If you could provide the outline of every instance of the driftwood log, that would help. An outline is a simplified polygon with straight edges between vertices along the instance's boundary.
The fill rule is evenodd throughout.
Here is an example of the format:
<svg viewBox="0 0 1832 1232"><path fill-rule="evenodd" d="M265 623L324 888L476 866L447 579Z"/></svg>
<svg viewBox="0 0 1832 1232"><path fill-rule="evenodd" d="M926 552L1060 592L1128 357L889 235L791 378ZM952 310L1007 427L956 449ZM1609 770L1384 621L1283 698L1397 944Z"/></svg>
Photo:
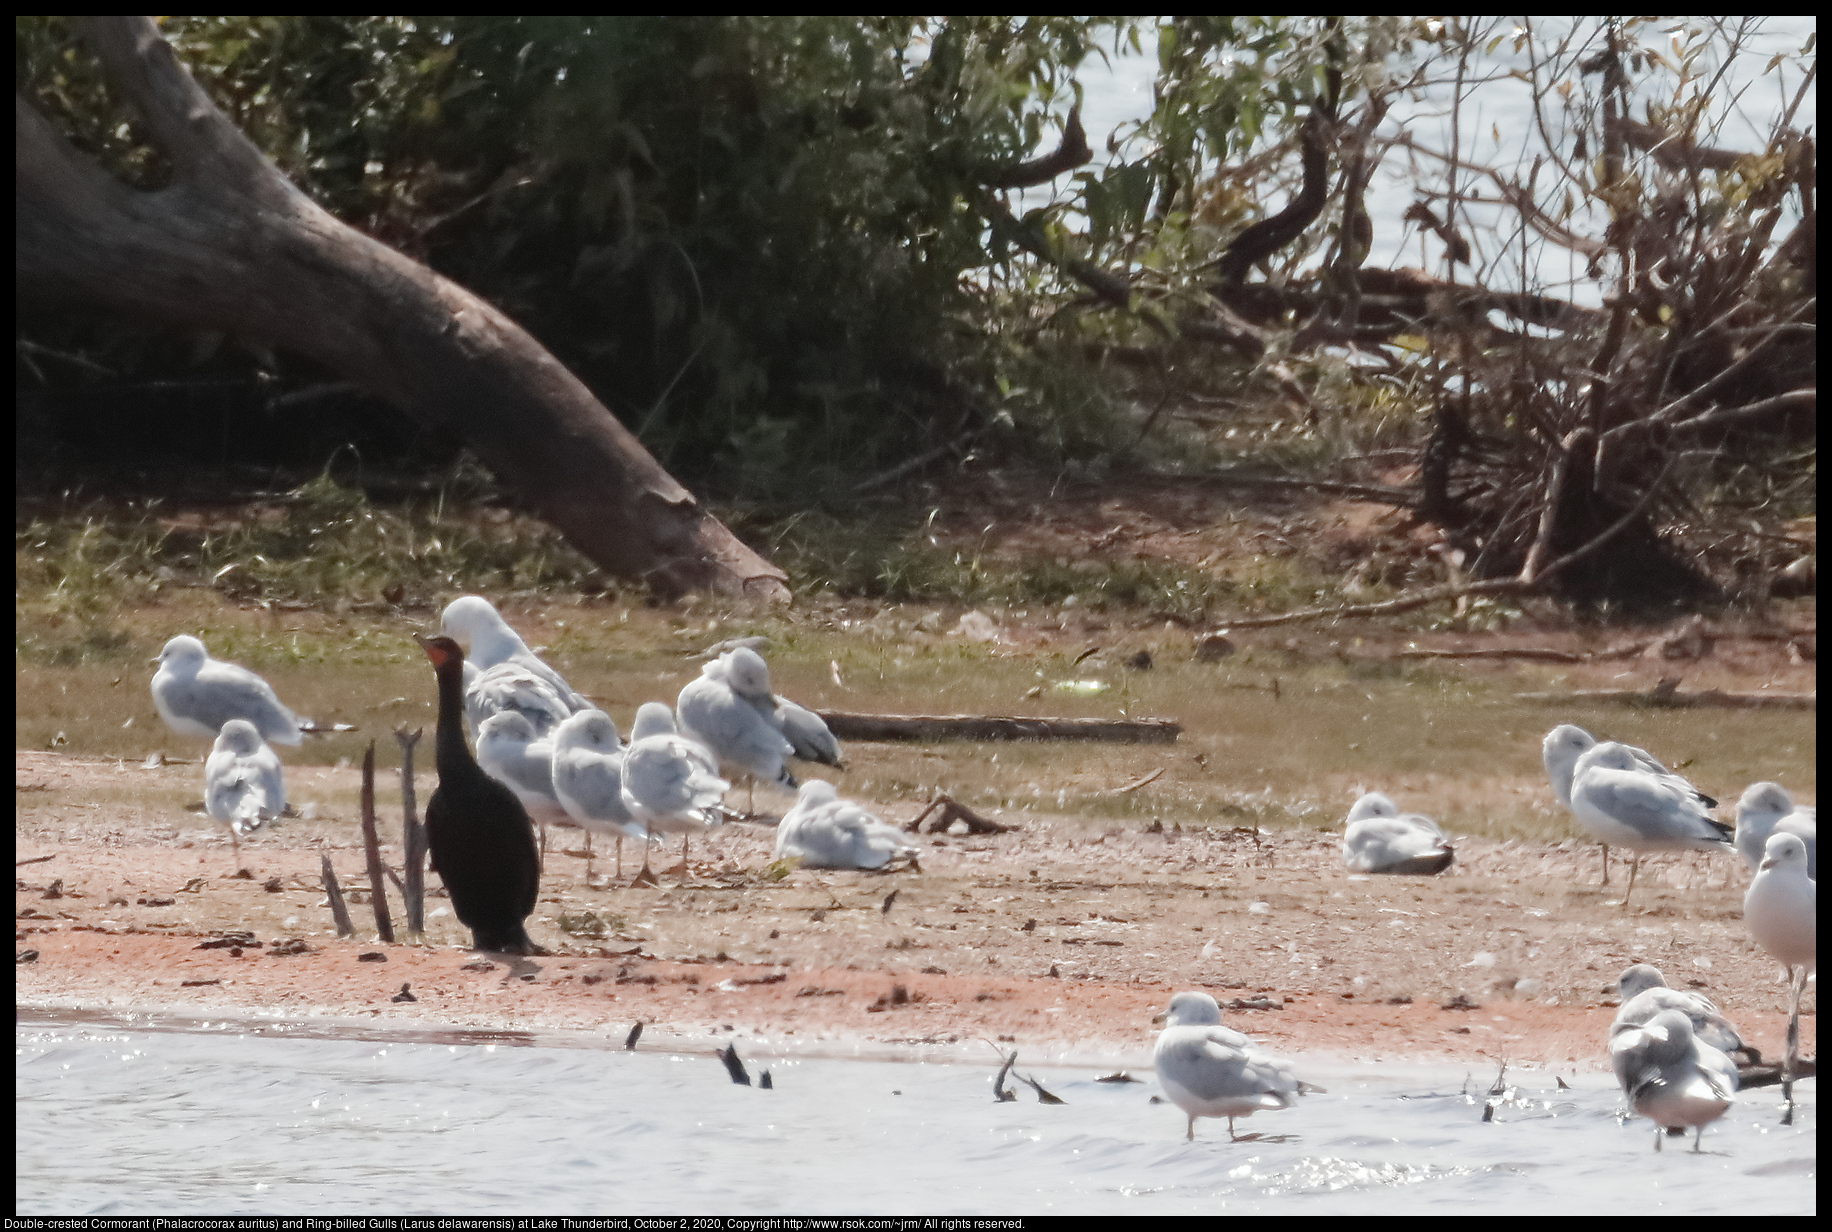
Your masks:
<svg viewBox="0 0 1832 1232"><path fill-rule="evenodd" d="M1413 649L1401 651L1398 657L1405 659L1454 659L1523 660L1575 664L1587 661L1590 655L1547 648L1505 647L1473 649Z"/></svg>
<svg viewBox="0 0 1832 1232"><path fill-rule="evenodd" d="M1675 690L1664 690L1657 686L1650 690L1580 690L1565 692L1528 692L1514 695L1520 700L1558 702L1563 703L1577 701L1603 702L1659 708L1704 708L1782 710L1816 710L1816 693L1727 692L1711 689L1682 693Z"/></svg>
<svg viewBox="0 0 1832 1232"><path fill-rule="evenodd" d="M221 330L309 357L397 406L424 425L457 436L586 556L613 575L645 582L664 595L696 590L785 602L785 575L748 549L664 470L588 389L524 330L480 297L329 215L283 175L209 98L147 17L102 16L77 19L113 90L140 115L146 137L171 164L171 181L156 191L140 191L116 179L76 150L21 96L16 95L16 296L21 302L52 301L129 314L176 328Z"/></svg>
<svg viewBox="0 0 1832 1232"><path fill-rule="evenodd" d="M1129 743L1174 743L1181 731L1181 723L1169 719L1113 720L1086 718L1040 718L970 715L938 716L861 714L820 710L819 716L838 739L871 742L968 740L977 741L1054 740Z"/></svg>

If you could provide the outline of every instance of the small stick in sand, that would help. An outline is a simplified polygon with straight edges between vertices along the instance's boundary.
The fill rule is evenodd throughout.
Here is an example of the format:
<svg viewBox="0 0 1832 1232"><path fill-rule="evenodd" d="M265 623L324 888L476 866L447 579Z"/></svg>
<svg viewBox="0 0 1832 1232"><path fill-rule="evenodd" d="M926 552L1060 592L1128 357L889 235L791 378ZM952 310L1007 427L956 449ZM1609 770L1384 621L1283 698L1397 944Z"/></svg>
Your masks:
<svg viewBox="0 0 1832 1232"><path fill-rule="evenodd" d="M321 854L321 868L323 883L330 905L335 926L340 937L348 937L353 935L355 931L350 919L341 889L331 864L328 854Z"/></svg>
<svg viewBox="0 0 1832 1232"><path fill-rule="evenodd" d="M403 728L395 730L394 735L402 750L403 845L405 866L405 881L402 891L403 905L409 937L417 938L424 932L424 874L427 845L424 825L417 816L413 761L414 749L422 734L421 728L409 733Z"/></svg>
<svg viewBox="0 0 1832 1232"><path fill-rule="evenodd" d="M374 743L372 739L365 753L362 774L361 801L361 821L371 892L371 900L379 939L387 944L395 941L386 896L386 878L380 853L374 805Z"/></svg>
<svg viewBox="0 0 1832 1232"><path fill-rule="evenodd" d="M644 1023L639 1020L631 1029L626 1038L624 1046L626 1050L635 1050L644 1028Z"/></svg>

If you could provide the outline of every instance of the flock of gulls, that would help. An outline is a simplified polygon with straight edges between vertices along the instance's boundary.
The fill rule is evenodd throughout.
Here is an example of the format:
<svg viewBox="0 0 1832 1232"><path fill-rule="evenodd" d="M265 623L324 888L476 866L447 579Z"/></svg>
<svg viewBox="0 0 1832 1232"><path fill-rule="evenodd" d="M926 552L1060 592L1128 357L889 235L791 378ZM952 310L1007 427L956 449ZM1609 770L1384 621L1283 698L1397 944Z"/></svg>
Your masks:
<svg viewBox="0 0 1832 1232"><path fill-rule="evenodd" d="M787 765L793 759L844 768L839 744L817 714L773 693L767 665L750 638L719 646L672 706L651 701L638 708L626 743L612 719L544 662L484 598L465 595L443 610L439 636L415 636L434 667L438 690L437 787L425 810L429 855L477 949L536 953L524 926L538 895L544 826L574 824L591 835L615 839L619 878L624 838L643 844L643 865L631 885L656 885L648 854L655 839L681 835L684 876L691 838L735 816L724 805L734 774L799 792L776 830L775 858L814 868L879 869L917 855L904 836L817 778L799 784ZM1754 874L1744 900L1744 920L1753 939L1785 968L1791 998L1785 1083L1791 1120L1800 1000L1816 962L1816 815L1773 782L1752 784L1738 801L1734 828L1712 816L1717 802L1647 752L1561 724L1541 744L1553 795L1602 849L1603 885L1611 846L1630 851L1626 907L1643 852L1734 851ZM204 769L207 813L229 828L239 862L239 840L284 813L283 769L272 745L297 746L310 726L282 704L264 679L237 665L212 659L198 638L177 635L164 646L150 687L158 712L175 733L214 741ZM1620 977L1621 1006L1608 1035L1609 1058L1630 1107L1665 1133L1701 1132L1735 1102L1741 1062L1757 1057L1707 998L1668 987L1658 969L1638 963ZM1236 1118L1289 1107L1314 1088L1248 1037L1221 1024L1220 1006L1205 992L1178 992L1161 1015L1154 1060L1165 1095L1188 1115L1190 1138L1200 1117ZM1343 866L1356 874L1437 875L1452 866L1456 853L1437 824L1372 791L1354 802L1342 835Z"/></svg>

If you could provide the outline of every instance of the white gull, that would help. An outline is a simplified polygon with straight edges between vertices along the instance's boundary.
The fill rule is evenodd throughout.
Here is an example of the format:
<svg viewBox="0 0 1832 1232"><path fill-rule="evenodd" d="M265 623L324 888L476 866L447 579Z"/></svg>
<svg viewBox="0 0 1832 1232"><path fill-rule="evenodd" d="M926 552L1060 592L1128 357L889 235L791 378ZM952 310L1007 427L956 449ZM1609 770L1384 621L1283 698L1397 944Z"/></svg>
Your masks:
<svg viewBox="0 0 1832 1232"><path fill-rule="evenodd" d="M1775 832L1792 833L1801 838L1806 849L1808 878L1816 880L1816 807L1795 805L1790 795L1778 783L1760 782L1747 788L1737 803L1735 841L1738 852L1753 873L1764 858L1767 840Z"/></svg>
<svg viewBox="0 0 1832 1232"><path fill-rule="evenodd" d="M1744 923L1758 944L1784 965L1791 994L1783 1086L1788 1110L1783 1123L1791 1123L1793 1074L1797 1071L1799 1008L1807 979L1816 967L1816 882L1807 876L1807 851L1799 835L1777 832L1769 836L1762 862L1744 898Z"/></svg>
<svg viewBox="0 0 1832 1232"><path fill-rule="evenodd" d="M1602 845L1628 847L1631 851L1631 877L1621 905L1625 908L1632 891L1641 852L1685 850L1730 850L1730 827L1711 818L1699 795L1671 777L1649 771L1634 749L1615 742L1603 742L1583 754L1575 764L1570 795L1570 810L1583 828Z"/></svg>
<svg viewBox="0 0 1832 1232"><path fill-rule="evenodd" d="M1659 1151L1666 1127L1695 1127L1695 1153L1700 1149L1703 1126L1722 1115L1734 1101L1738 1083L1736 1067L1724 1053L1696 1038L1686 1012L1673 1009L1658 1012L1647 1024L1612 1033L1608 1044L1612 1067L1633 1111L1654 1121L1657 1127L1655 1143Z"/></svg>
<svg viewBox="0 0 1832 1232"><path fill-rule="evenodd" d="M627 809L652 834L683 834L682 874L685 879L690 835L722 825L723 814L718 806L730 784L717 776L715 760L703 746L677 732L673 716L666 704L650 701L637 710L623 764L622 797ZM654 884L645 844L644 868L638 879Z"/></svg>
<svg viewBox="0 0 1832 1232"><path fill-rule="evenodd" d="M236 863L239 870L239 840L283 813L286 801L281 762L253 724L240 718L225 721L205 762L205 807L210 817L229 826Z"/></svg>
<svg viewBox="0 0 1832 1232"><path fill-rule="evenodd" d="M899 857L914 858L918 853L901 831L870 814L855 803L838 799L835 786L819 779L802 783L797 800L778 826L774 854L775 859L798 858L804 868L879 869Z"/></svg>
<svg viewBox="0 0 1832 1232"><path fill-rule="evenodd" d="M272 687L258 675L238 665L210 658L204 644L194 636L182 635L171 638L154 661L160 665L151 682L151 692L156 709L171 729L181 735L215 741L223 725L231 719L247 720L270 743L296 746L302 742L301 720L279 701Z"/></svg>
<svg viewBox="0 0 1832 1232"><path fill-rule="evenodd" d="M622 774L625 751L611 718L600 710L586 710L565 720L553 733L552 782L556 797L568 816L587 831L588 856L587 881L591 878L590 844L593 833L613 834L617 843L617 876L621 878L621 845L626 836L646 843L649 833L635 818L622 798Z"/></svg>
<svg viewBox="0 0 1832 1232"><path fill-rule="evenodd" d="M1188 1115L1188 1139L1193 1140L1197 1117L1227 1117L1231 1139L1235 1140L1233 1120L1264 1110L1292 1108L1298 1095L1325 1092L1296 1078L1288 1062L1260 1052L1249 1037L1220 1025L1220 1009L1214 998L1202 992L1186 991L1175 994L1166 1010L1152 1021L1164 1024L1154 1048L1154 1064L1165 1095Z"/></svg>
<svg viewBox="0 0 1832 1232"><path fill-rule="evenodd" d="M475 664L480 674L500 664L513 663L532 673L552 687L571 713L590 708L591 703L571 688L561 675L537 656L488 601L478 596L462 596L447 605L441 616L442 631L458 642L465 651L466 661Z"/></svg>
<svg viewBox="0 0 1832 1232"><path fill-rule="evenodd" d="M1365 873L1431 875L1450 867L1455 855L1436 823L1419 814L1400 814L1394 802L1382 793L1370 792L1357 799L1346 819L1342 845L1344 865L1352 872Z"/></svg>

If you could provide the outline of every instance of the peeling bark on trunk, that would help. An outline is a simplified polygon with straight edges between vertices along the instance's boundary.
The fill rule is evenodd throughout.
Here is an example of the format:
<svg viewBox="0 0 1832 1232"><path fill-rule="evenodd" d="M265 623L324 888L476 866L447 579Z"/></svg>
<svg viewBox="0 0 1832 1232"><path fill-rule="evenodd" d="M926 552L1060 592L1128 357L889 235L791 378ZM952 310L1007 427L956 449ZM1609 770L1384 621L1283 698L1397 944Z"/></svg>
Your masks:
<svg viewBox="0 0 1832 1232"><path fill-rule="evenodd" d="M170 186L146 193L115 180L72 148L22 97L16 99L16 295L23 300L55 300L137 315L167 325L224 330L305 355L393 403L421 422L457 436L586 556L614 575L645 582L664 595L699 590L776 602L789 598L783 573L750 551L664 470L583 384L519 326L479 297L333 218L284 177L206 96L147 17L85 18L83 29L112 85L144 118L149 136L175 168Z"/></svg>

